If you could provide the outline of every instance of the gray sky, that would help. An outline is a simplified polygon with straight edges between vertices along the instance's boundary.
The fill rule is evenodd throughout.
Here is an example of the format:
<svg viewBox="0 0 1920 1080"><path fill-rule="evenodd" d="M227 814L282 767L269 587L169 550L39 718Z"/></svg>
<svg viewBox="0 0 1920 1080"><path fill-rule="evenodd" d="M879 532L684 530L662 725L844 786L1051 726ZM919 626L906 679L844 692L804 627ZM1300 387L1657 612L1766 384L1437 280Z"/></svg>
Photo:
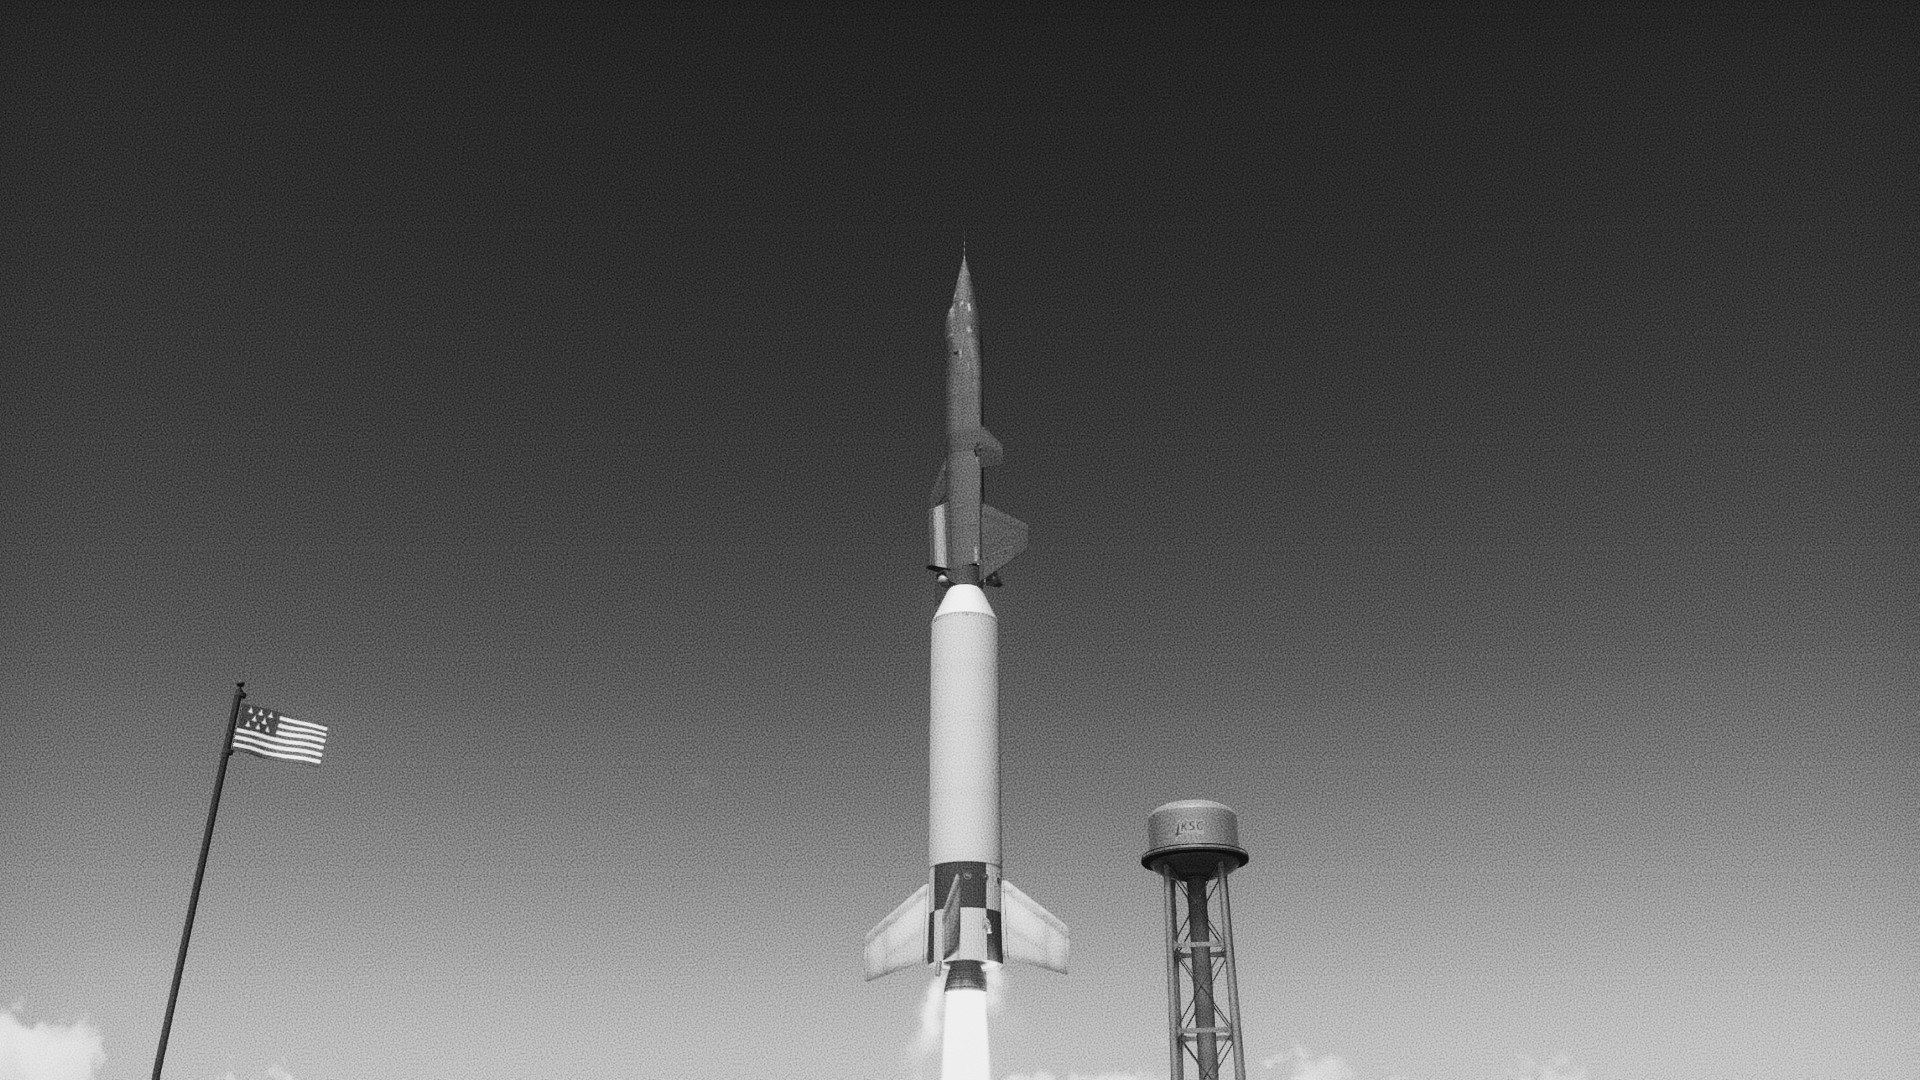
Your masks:
<svg viewBox="0 0 1920 1080"><path fill-rule="evenodd" d="M1166 1059L1157 882L1138 867L1147 811L1168 798L1213 797L1237 808L1254 861L1234 878L1247 1040L1256 1075L1321 1079L1899 1077L1920 1058L1915 593L1914 25L1868 8L1782 14L1214 14L1149 21L1000 15L667 18L583 7L552 14L47 8L5 17L0 440L0 1046L97 1033L106 1079L148 1075L230 689L333 730L319 770L237 757L230 772L169 1057L169 1076L903 1077L931 1071L911 1056L925 980L859 981L861 936L926 877L926 492L939 462L943 316L965 240L982 311L986 422L1008 449L990 497L1034 530L993 601L1001 619L1006 873L1074 928L1073 974L1012 971L994 1025L995 1076L1160 1075Z"/></svg>

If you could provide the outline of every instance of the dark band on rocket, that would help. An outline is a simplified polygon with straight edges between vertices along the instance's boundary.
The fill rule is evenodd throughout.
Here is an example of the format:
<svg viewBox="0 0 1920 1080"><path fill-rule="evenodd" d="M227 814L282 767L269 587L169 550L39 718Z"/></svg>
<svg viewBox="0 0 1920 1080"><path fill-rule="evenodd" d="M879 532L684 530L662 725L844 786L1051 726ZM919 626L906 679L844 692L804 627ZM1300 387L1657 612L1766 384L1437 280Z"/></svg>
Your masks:
<svg viewBox="0 0 1920 1080"><path fill-rule="evenodd" d="M984 909L986 924L986 960L996 963L1004 962L1001 927L1002 917L997 907L988 907L989 877L987 863L975 861L956 861L934 865L932 875L931 906L927 931L927 955L929 963L937 963L947 959L960 944L959 939L947 940L947 911L949 904L959 909Z"/></svg>

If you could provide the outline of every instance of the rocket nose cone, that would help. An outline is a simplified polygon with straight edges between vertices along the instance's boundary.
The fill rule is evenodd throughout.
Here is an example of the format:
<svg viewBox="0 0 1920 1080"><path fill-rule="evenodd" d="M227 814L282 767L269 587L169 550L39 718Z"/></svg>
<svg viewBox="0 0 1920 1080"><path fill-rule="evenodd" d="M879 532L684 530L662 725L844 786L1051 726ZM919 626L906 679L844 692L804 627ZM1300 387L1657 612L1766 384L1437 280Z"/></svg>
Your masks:
<svg viewBox="0 0 1920 1080"><path fill-rule="evenodd" d="M983 591L979 586L961 583L952 585L946 590L936 611L935 618L957 612L963 612L993 616L994 613Z"/></svg>

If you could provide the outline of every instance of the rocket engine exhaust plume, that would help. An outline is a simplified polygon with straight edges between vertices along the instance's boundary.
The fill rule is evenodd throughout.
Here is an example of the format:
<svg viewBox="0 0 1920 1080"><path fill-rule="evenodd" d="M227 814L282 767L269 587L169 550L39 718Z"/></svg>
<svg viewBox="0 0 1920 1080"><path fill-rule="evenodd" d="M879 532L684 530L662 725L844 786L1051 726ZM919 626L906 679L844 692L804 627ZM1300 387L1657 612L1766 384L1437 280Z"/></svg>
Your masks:
<svg viewBox="0 0 1920 1080"><path fill-rule="evenodd" d="M990 1080L990 1059L984 989L959 989L945 991L940 1080Z"/></svg>
<svg viewBox="0 0 1920 1080"><path fill-rule="evenodd" d="M927 984L919 1010L919 1028L904 1053L908 1073L917 1077L923 1075L923 1066L932 1060L937 1051L941 1035L941 1027L944 1008L943 978L937 971Z"/></svg>
<svg viewBox="0 0 1920 1080"><path fill-rule="evenodd" d="M990 1017L997 1016L1005 1002L1009 971L1007 964L985 966L985 978L988 1012Z"/></svg>

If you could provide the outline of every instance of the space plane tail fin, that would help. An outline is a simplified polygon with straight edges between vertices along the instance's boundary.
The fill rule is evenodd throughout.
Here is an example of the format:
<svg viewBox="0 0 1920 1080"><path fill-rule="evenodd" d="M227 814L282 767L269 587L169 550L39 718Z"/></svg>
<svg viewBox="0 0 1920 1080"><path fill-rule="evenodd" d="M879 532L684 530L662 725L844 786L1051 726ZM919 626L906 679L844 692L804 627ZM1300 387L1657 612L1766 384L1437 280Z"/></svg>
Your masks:
<svg viewBox="0 0 1920 1080"><path fill-rule="evenodd" d="M990 505L981 504L981 575L989 578L1016 556L1027 549L1029 538L1029 526L1024 522Z"/></svg>

